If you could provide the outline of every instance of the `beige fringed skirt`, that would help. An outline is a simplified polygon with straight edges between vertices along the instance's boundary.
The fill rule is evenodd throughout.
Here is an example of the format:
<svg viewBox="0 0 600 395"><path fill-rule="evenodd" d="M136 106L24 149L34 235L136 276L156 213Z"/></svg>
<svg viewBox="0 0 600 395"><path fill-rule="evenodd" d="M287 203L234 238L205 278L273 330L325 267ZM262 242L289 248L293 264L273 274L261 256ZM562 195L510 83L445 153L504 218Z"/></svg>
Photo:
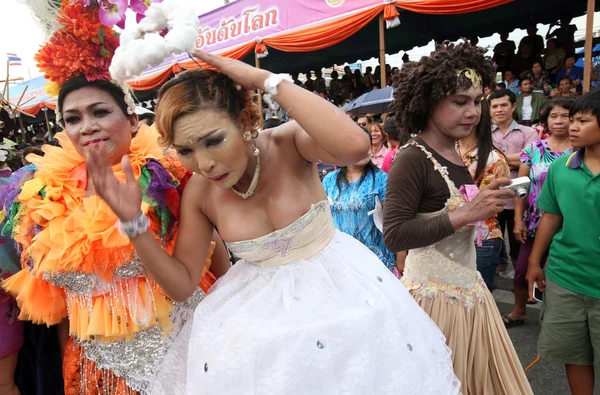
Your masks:
<svg viewBox="0 0 600 395"><path fill-rule="evenodd" d="M440 292L435 296L422 297L417 288L410 291L424 311L435 321L447 339L447 344L451 348L455 374L462 383L461 392L465 395L521 395L534 394L502 320L494 299L490 292L484 288L483 303L475 303L470 310L460 303L449 303L444 293Z"/></svg>

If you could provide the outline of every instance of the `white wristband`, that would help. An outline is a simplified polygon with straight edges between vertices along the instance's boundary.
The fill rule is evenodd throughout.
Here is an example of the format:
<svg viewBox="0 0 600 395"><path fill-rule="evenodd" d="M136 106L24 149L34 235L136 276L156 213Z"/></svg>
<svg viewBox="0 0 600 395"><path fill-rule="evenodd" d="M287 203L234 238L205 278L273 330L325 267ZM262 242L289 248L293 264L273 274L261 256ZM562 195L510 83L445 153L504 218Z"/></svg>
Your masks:
<svg viewBox="0 0 600 395"><path fill-rule="evenodd" d="M265 101L269 107L272 111L277 111L280 107L278 103L273 100L273 96L278 96L278 91L277 86L284 80L294 83L292 79L288 74L270 74L268 78L264 82L264 88L265 94L263 97Z"/></svg>
<svg viewBox="0 0 600 395"><path fill-rule="evenodd" d="M141 210L136 218L130 221L123 222L119 220L117 221L116 226L119 231L122 235L127 237L131 239L137 236L146 232L150 226L150 220Z"/></svg>

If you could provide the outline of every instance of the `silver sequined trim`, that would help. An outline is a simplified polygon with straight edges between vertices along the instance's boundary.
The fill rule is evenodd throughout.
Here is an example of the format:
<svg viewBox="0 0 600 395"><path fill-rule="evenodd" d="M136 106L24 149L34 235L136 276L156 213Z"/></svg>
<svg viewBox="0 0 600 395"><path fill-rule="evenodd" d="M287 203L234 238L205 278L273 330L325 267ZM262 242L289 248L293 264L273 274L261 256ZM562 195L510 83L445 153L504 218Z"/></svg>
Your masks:
<svg viewBox="0 0 600 395"><path fill-rule="evenodd" d="M114 276L118 279L126 279L133 278L142 277L146 276L146 271L139 257L135 254L134 258L123 265L115 269Z"/></svg>
<svg viewBox="0 0 600 395"><path fill-rule="evenodd" d="M89 295L95 287L103 283L98 275L94 274L88 274L76 272L56 273L43 272L43 279L53 285L63 289L69 293L76 295Z"/></svg>
<svg viewBox="0 0 600 395"><path fill-rule="evenodd" d="M78 272L52 273L44 272L42 278L55 286L62 288L68 293L74 296L86 296L90 295L94 289L100 287L105 288L110 287L111 284L102 281L98 275ZM134 259L130 260L115 270L113 278L116 281L146 276L146 271L143 266L141 261L136 255Z"/></svg>
<svg viewBox="0 0 600 395"><path fill-rule="evenodd" d="M136 391L143 391L154 376L167 351L170 347L187 321L192 318L196 307L207 295L198 287L193 295L185 302L174 303L174 308L170 315L174 328L173 332L164 338L162 330L159 326L153 326L140 331L130 340L121 340L114 342L85 341L80 343L84 349L86 357L95 362L98 368L108 370L118 377L125 379L129 387Z"/></svg>

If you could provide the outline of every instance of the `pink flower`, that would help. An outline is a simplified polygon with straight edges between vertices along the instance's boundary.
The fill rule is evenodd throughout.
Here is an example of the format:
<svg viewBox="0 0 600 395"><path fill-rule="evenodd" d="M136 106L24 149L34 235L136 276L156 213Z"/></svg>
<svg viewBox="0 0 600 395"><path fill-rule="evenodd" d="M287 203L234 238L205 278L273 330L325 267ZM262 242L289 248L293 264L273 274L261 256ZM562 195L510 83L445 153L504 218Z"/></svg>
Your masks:
<svg viewBox="0 0 600 395"><path fill-rule="evenodd" d="M125 19L125 12L128 7L127 0L99 0L99 18L102 23L106 26L112 26L116 25L120 27L124 27Z"/></svg>
<svg viewBox="0 0 600 395"><path fill-rule="evenodd" d="M87 7L88 6L91 4L91 0L73 0L73 4L81 3L85 6Z"/></svg>
<svg viewBox="0 0 600 395"><path fill-rule="evenodd" d="M137 18L136 18L138 22L145 16L145 12L152 2L153 3L159 3L163 1L161 0L131 0L129 6L133 11L137 13Z"/></svg>

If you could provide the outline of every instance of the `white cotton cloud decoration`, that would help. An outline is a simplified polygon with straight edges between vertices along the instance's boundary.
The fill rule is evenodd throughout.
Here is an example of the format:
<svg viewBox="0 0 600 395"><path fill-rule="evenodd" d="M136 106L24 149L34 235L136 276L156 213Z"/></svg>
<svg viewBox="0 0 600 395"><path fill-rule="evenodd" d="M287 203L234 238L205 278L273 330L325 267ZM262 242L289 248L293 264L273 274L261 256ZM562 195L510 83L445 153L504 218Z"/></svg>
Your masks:
<svg viewBox="0 0 600 395"><path fill-rule="evenodd" d="M197 36L197 29L190 27L187 27L171 31L165 36L165 40L170 47L173 48L176 53L190 52L194 49ZM188 43L193 42L191 49L190 50Z"/></svg>
<svg viewBox="0 0 600 395"><path fill-rule="evenodd" d="M156 66L174 53L178 54L194 51L199 26L198 19L194 11L177 0L164 0L160 3L151 3L145 14L145 18L141 20L139 24L126 28L120 36L120 45L116 51L109 69L112 77L117 80L122 81L137 77L149 66ZM166 28L170 30L163 38L159 33Z"/></svg>

